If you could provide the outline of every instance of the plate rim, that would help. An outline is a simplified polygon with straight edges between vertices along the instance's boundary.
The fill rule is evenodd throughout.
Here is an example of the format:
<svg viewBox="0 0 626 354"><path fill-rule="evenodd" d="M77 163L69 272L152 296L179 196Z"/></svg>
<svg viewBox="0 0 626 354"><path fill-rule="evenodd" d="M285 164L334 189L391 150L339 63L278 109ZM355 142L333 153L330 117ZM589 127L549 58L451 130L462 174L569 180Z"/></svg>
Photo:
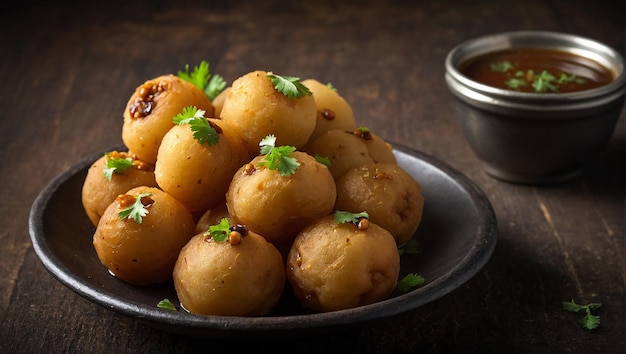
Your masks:
<svg viewBox="0 0 626 354"><path fill-rule="evenodd" d="M96 153L91 154L53 178L38 195L32 204L29 216L29 234L34 251L48 272L69 289L92 302L121 314L158 326L184 328L208 331L248 331L261 332L286 330L293 331L351 324L389 317L414 309L436 300L455 290L482 270L493 254L497 240L497 220L492 206L484 193L472 180L446 163L418 150L395 143L391 143L394 151L408 155L434 167L458 184L469 197L480 218L477 223L479 234L468 252L447 272L430 282L409 292L369 305L348 309L324 313L254 317L232 316L209 316L175 312L161 310L156 307L149 308L144 304L121 298L116 294L100 291L74 274L51 250L44 234L44 221L45 207L59 188L73 176L89 166L106 152L116 149L125 149L125 146L118 146ZM470 271L462 271L469 266Z"/></svg>

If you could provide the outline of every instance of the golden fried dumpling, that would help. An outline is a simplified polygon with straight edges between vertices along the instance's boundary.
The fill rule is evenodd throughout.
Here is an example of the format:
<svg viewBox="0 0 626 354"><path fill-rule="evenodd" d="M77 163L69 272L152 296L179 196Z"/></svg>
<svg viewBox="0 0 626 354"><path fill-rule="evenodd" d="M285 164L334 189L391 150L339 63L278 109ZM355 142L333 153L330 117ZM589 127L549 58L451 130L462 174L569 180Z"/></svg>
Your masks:
<svg viewBox="0 0 626 354"><path fill-rule="evenodd" d="M154 165L140 160L133 154L126 152L110 151L93 163L88 170L82 189L82 204L89 218L96 227L106 208L116 199L118 195L123 194L135 187L142 186L156 187L157 185L154 174Z"/></svg>
<svg viewBox="0 0 626 354"><path fill-rule="evenodd" d="M123 113L124 119L122 130L122 139L125 145L141 159L152 163L156 162L158 149L163 137L174 125L172 118L181 112L185 107L194 106L205 111L207 117L213 117L214 109L208 97L202 90L191 83L173 75L164 75L147 81L138 87L131 96Z"/></svg>
<svg viewBox="0 0 626 354"><path fill-rule="evenodd" d="M395 288L400 269L400 256L394 239L389 232L371 222L360 222L358 226L352 223L336 223L333 215L328 215L304 228L295 239L288 257L286 266L288 280L297 298L304 307L317 311L326 312L352 308L385 300Z"/></svg>
<svg viewBox="0 0 626 354"><path fill-rule="evenodd" d="M337 129L348 131L354 131L357 127L354 115L352 108L346 100L335 90L327 85L325 85L314 79L303 80L302 84L309 88L312 93L316 103L317 109L316 126L314 131L309 139L310 142L327 131Z"/></svg>
<svg viewBox="0 0 626 354"><path fill-rule="evenodd" d="M168 194L157 188L141 186L132 189L125 194L118 197L106 210L99 222L93 237L93 243L99 260L116 277L131 284L142 285L161 283L171 279L173 268L180 251L193 235L195 226L191 213L179 202Z"/></svg>

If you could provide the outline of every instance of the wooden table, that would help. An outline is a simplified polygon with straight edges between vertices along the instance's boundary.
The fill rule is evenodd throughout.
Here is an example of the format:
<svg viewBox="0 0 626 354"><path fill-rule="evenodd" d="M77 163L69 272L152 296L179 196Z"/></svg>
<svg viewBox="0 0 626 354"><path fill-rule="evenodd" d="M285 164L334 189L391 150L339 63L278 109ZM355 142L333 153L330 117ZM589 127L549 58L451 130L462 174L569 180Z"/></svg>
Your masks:
<svg viewBox="0 0 626 354"><path fill-rule="evenodd" d="M225 351L382 352L544 352L617 353L626 351L625 177L624 173L626 136L624 112L612 140L581 177L563 184L542 187L507 184L485 175L457 125L453 100L444 83L444 58L452 46L477 35L517 29L542 29L579 34L596 39L624 53L624 3L616 1L527 0L515 2L483 1L473 4L468 1L393 2L371 1L348 3L336 1L288 2L268 1L182 1L174 5L165 1L61 2L26 1L0 13L0 115L0 226L0 352L107 352L166 352ZM229 82L254 69L268 70L333 83L353 107L357 119L385 139L425 152L461 171L486 193L498 218L499 240L491 260L479 274L445 297L410 312L338 335L294 341L204 341L159 331L87 301L51 277L33 251L28 232L29 209L34 199L50 180L87 155L121 144L122 110L135 87L147 80L205 60L211 63L211 69ZM600 302L601 327L592 332L578 327L579 315L563 311L561 302L573 299L580 303Z"/></svg>

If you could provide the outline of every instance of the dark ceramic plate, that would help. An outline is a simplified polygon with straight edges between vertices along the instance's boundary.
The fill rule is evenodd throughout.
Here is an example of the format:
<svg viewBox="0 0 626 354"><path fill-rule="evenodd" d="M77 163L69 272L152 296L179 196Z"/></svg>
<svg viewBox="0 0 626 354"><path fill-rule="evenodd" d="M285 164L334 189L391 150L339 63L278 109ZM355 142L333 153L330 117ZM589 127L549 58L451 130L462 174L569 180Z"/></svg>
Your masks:
<svg viewBox="0 0 626 354"><path fill-rule="evenodd" d="M276 309L268 316L252 318L192 315L183 311L173 312L157 308L157 303L167 297L179 306L172 283L148 287L132 286L112 277L98 259L92 245L93 227L83 210L81 199L82 185L89 167L102 153L88 157L57 177L44 189L33 203L29 222L30 234L35 252L49 272L70 289L91 301L114 311L167 331L193 336L228 338L278 338L287 335L312 335L399 314L433 301L449 293L474 276L488 261L495 247L497 236L496 219L491 205L479 188L465 176L441 162L420 152L397 146L394 151L399 164L421 184L426 202L421 224L416 234L424 251L418 255L402 255L400 278L411 271L425 277L425 284L404 293L397 291L387 300L367 306L327 313L308 313L300 307L288 288Z"/></svg>

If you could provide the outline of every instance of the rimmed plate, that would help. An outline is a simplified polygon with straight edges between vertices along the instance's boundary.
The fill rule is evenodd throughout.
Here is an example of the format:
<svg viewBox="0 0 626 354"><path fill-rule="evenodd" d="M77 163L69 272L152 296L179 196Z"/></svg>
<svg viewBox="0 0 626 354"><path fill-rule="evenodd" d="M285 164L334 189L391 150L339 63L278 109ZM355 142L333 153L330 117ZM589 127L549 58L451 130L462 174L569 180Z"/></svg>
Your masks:
<svg viewBox="0 0 626 354"><path fill-rule="evenodd" d="M282 338L286 335L312 336L343 327L392 316L414 309L450 293L479 272L488 261L495 247L497 236L497 223L491 204L479 188L461 173L427 154L394 144L394 152L399 164L421 184L425 200L424 213L416 235L424 251L416 255L403 255L401 259L401 277L408 273L417 273L425 278L424 284L407 292L394 292L389 299L375 304L329 313L308 313L300 307L288 288L276 309L270 315L261 317L237 317L193 315L182 311L173 312L157 308L157 303L167 297L178 306L172 282L157 286L143 287L129 285L111 276L98 259L92 244L94 228L84 212L81 199L81 191L88 167L105 152L89 156L56 177L41 192L32 205L29 221L29 231L34 250L47 270L63 284L78 294L95 303L158 328L175 333L193 336L228 338Z"/></svg>

